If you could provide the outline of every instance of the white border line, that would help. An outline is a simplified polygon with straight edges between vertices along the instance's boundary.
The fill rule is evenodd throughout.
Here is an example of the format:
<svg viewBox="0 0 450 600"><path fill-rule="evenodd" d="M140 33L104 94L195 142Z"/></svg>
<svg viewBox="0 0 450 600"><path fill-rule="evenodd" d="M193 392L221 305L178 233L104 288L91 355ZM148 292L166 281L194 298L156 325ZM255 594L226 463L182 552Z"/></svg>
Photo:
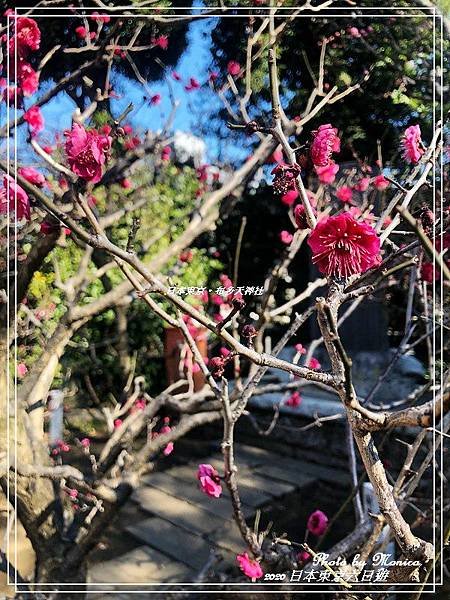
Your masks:
<svg viewBox="0 0 450 600"><path fill-rule="evenodd" d="M436 51L435 25L437 16L439 18L441 26L441 65L443 65L443 16L437 12L437 7L367 7L353 8L352 13L356 10L386 10L393 11L393 15L380 15L364 14L360 17L376 17L381 18L394 15L397 18L402 17L417 17L421 14L396 14L395 10L410 11L414 10L422 13L430 10L431 14L426 14L422 16L425 18L433 17L433 127L435 124L435 113L436 107L435 102L436 71L435 66ZM14 325L15 339L15 361L14 380L15 388L14 392L15 404L15 463L17 460L17 374L16 370L17 356L17 284L15 287L15 321ZM256 7L249 15L241 14L225 15L210 13L197 15L190 13L186 15L177 15L180 16L188 16L194 19L203 18L221 18L228 17L232 18L250 16L260 16L269 10L269 7ZM56 583L39 583L31 584L38 587L42 586L55 585L61 586L70 585L84 586L88 591L88 593L118 593L118 590L112 591L106 590L90 591L90 586L95 585L121 586L130 584L118 583L85 583L81 584L69 583ZM328 14L327 9L317 12L311 9L306 9L313 14L301 14L295 15L295 18L305 17L310 18L314 17L316 12L317 17L353 18L354 14ZM50 15L47 13L57 9L58 12L66 9L66 7L50 7L46 10L44 6L39 8L48 14L41 15L33 11L33 17L53 17L58 16L74 18L80 15L85 8L80 9L80 13L73 13L62 15ZM433 518L434 522L433 531L433 538L435 542L436 533L435 506L436 493L435 480L436 463L435 448L435 431L433 437L433 490L434 494L433 511ZM215 583L201 584L195 583L182 582L173 584L163 583L153 583L135 584L133 585L160 586L166 586L168 587L185 585L210 586L225 585ZM227 587L235 585L256 587L257 586L280 585L277 583L226 583ZM15 9L15 14L7 17L8 27L10 24L10 19L13 20L22 15L18 10L33 9L34 11L37 7L19 7ZM194 7L168 7L168 11L175 10L176 14L181 10L205 10L204 7L192 6ZM114 11L108 11L112 17L149 17L148 13L137 15L123 14L118 14ZM17 185L17 135L15 135L14 142L14 148L15 182ZM304 588L316 584L305 582L286 582L293 586L301 586ZM119 593L161 593L158 591L147 591L119 590ZM433 165L433 203L434 209L436 204L435 191L435 165ZM17 281L17 236L15 236L15 281ZM397 585L404 587L410 586L417 587L417 584L406 584L402 583L390 584L384 584L378 581L382 585L393 587ZM17 518L14 522L15 528L15 558L17 566ZM435 576L431 585L427 582L424 586L423 593L428 593L426 587L432 585L434 594L436 587ZM384 590L377 592L372 589L365 591L359 591L355 593L384 593ZM17 118L17 88L15 94L15 121ZM15 50L15 81L17 78L16 68L17 66L17 47ZM330 592L319 590L311 591L311 593L340 593L338 592ZM288 10L295 11L295 7L280 7L276 9ZM442 86L440 96L441 101L440 106L442 115L443 115ZM433 351L435 355L435 332L433 326ZM337 10L348 11L347 7L336 7L331 10ZM17 568L15 571L15 591L18 592L17 585ZM236 593L235 589L228 592L221 591L219 592L210 591L210 593ZM248 10L248 7L233 7L233 10ZM15 211L17 214L17 189L16 187L15 198ZM9 424L9 385L8 387L8 401L7 405L8 419ZM7 104L7 123L9 127L9 104ZM443 153L441 153L441 173L443 173ZM185 591L185 593L201 593L201 589L193 591ZM123 7L129 10L139 10L139 7ZM7 155L9 159L9 135L7 141ZM17 489L17 468L15 468L15 485ZM433 298L435 301L435 281L433 281ZM411 593L408 591L395 590L395 593ZM15 493L15 511L17 514L17 497ZM85 593L85 591L69 590L73 593ZM89 10L94 10L99 11L98 7L88 7ZM441 541L443 541L443 530L441 521ZM441 455L443 455L443 442L441 439ZM53 591L53 593L67 593L63 590L59 591ZM435 367L433 370L433 382L435 382ZM40 592L22 592L21 593L35 594ZM443 80L443 69L441 69L441 83ZM8 436L8 463L9 461L9 438ZM433 302L433 325L435 305ZM8 578L7 582L9 586L9 564L8 566ZM433 413L433 421L435 427L435 413ZM441 341L443 333L442 324L441 324ZM442 175L441 177L441 190L443 186ZM9 479L8 481L8 500L9 498ZM432 392L435 400L435 388ZM441 559L441 572L443 569L443 564ZM261 593L279 593L270 591ZM442 585L443 581L441 576L441 582L437 585ZM156 10L150 6L148 10ZM9 512L7 518L9 527ZM441 232L443 227L441 218ZM443 367L441 362L441 376ZM441 480L441 494L443 485ZM9 326L6 331L9 335ZM9 427L6 428L9 436ZM9 337L7 337L8 341L8 349L9 347ZM8 551L9 549L9 536L8 538ZM9 71L9 63L6 71ZM9 212L8 214L8 225L9 223ZM442 276L441 278L441 289L442 287ZM8 173L9 171L9 161L8 163ZM443 510L441 501L441 511ZM301 591L295 593L305 593ZM122 7L116 7L117 10ZM433 571L435 575L435 568Z"/></svg>

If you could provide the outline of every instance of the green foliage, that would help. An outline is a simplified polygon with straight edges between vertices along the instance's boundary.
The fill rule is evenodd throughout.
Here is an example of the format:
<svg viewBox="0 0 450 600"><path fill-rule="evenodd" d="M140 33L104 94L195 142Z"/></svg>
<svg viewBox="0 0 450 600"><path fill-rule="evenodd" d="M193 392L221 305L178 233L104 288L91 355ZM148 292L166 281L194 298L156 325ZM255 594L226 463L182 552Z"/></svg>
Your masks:
<svg viewBox="0 0 450 600"><path fill-rule="evenodd" d="M156 172L150 156L142 166L131 175L132 188L126 191L118 184L109 185L107 190L101 185L95 188L96 209L100 215L113 213L131 202L146 200L140 210L128 212L108 230L108 235L113 242L124 248L127 244L133 216L139 216L141 223L134 244L134 249L146 263L165 249L184 231L197 204L198 180L194 169L190 167L180 168L172 164L165 165ZM115 310L111 308L96 316L75 334L63 357L54 381L54 386L66 385L69 378L78 388L77 398L83 405L91 402L86 386L86 377L90 379L98 396L107 401L111 392L118 399L124 384L124 376L118 356L117 316ZM28 292L28 308L38 315L43 315L40 328L26 338L26 342L20 346L19 359L30 368L41 354L42 336L50 337L67 308L67 301L60 284L65 285L77 274L84 252L69 235L62 239L45 260L40 270L35 273ZM155 316L145 303L138 301L131 304L127 310L129 354L136 359L135 373L144 376L149 390L156 393L164 383L163 338L163 324L160 318ZM210 257L206 248L191 248L192 260L183 263L177 256L168 261L167 270L175 284L182 286L208 286L209 281L215 279L222 265L217 259ZM110 268L100 279L96 275L97 269L110 259L94 251L93 260L88 264L86 285L77 301L79 305L91 304L124 280L124 275L118 267ZM99 111L95 118L95 126L107 123L107 114Z"/></svg>

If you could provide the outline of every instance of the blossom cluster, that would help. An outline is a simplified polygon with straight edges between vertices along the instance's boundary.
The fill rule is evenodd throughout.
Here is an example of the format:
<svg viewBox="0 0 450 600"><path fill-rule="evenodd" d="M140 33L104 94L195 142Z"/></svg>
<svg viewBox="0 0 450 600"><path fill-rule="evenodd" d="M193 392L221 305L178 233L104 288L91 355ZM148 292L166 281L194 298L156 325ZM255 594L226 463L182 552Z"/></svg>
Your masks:
<svg viewBox="0 0 450 600"><path fill-rule="evenodd" d="M344 213L321 217L309 235L308 242L312 252L312 260L321 272L329 277L346 278L362 273L380 264L381 260L380 247L380 240L373 227L376 216L367 211L363 212L354 201L353 194L367 192L371 184L378 192L387 189L389 182L382 172L371 178L371 167L364 165L362 177L352 184L338 187L335 192L336 197L344 206ZM309 150L309 159L303 155L301 162L302 166L310 162L314 167L320 183L327 185L333 183L339 170L339 165L333 161L333 154L340 151L341 143L337 129L330 124L324 124L314 131ZM310 226L306 211L304 200L293 206L299 198L297 179L300 173L300 165L286 165L281 155L277 160L277 165L273 170L273 190L292 211L291 215L298 229L307 230ZM406 129L402 138L403 156L408 163L417 163L425 152L419 125L412 125ZM294 235L286 229L279 233L280 241L289 247L294 242ZM318 217L316 198L310 191L306 190L309 205L313 215ZM382 226L387 226L391 220L388 216ZM295 397L291 402L297 402Z"/></svg>
<svg viewBox="0 0 450 600"><path fill-rule="evenodd" d="M16 97L19 105L22 103L23 97L30 97L37 91L39 84L39 75L32 67L28 59L32 53L39 49L41 40L41 32L35 20L28 17L18 17L14 19L13 35L8 39L9 73L10 80L17 84L6 87L3 93L3 99L10 103L14 103ZM5 12L5 16L12 16L16 13L11 9L9 9ZM5 41L8 38L4 36Z"/></svg>

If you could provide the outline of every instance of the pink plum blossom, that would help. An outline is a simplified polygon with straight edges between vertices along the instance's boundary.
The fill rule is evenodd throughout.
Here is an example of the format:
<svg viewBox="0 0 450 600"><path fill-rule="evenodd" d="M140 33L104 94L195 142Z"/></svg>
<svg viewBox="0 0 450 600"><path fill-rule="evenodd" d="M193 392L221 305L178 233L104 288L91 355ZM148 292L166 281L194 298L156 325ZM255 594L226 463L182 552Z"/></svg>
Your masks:
<svg viewBox="0 0 450 600"><path fill-rule="evenodd" d="M42 187L46 182L45 177L35 169L32 167L20 167L18 170L18 174L20 175L30 183L39 187Z"/></svg>
<svg viewBox="0 0 450 600"><path fill-rule="evenodd" d="M27 366L23 363L18 363L17 366L17 376L19 377L23 377L27 374L28 370Z"/></svg>
<svg viewBox="0 0 450 600"><path fill-rule="evenodd" d="M351 203L352 201L353 192L351 187L347 186L342 186L342 187L336 190L336 197L344 203Z"/></svg>
<svg viewBox="0 0 450 600"><path fill-rule="evenodd" d="M293 235L289 232L285 230L284 230L280 232L280 240L281 240L283 244L289 245L292 241L293 239Z"/></svg>
<svg viewBox="0 0 450 600"><path fill-rule="evenodd" d="M319 510L315 510L309 517L307 523L307 529L314 535L319 536L323 534L326 530L328 525L328 518L326 514Z"/></svg>
<svg viewBox="0 0 450 600"><path fill-rule="evenodd" d="M306 350L301 343L299 343L295 345L294 348L298 354L302 355L306 354Z"/></svg>
<svg viewBox="0 0 450 600"><path fill-rule="evenodd" d="M310 149L310 153L311 159L315 167L322 167L330 165L332 154L340 151L340 140L338 136L338 130L330 124L325 124L320 126L317 130L313 132L313 138Z"/></svg>
<svg viewBox="0 0 450 600"><path fill-rule="evenodd" d="M363 177L355 184L354 189L356 191L361 192L365 192L368 188L370 184L370 177Z"/></svg>
<svg viewBox="0 0 450 600"><path fill-rule="evenodd" d="M211 497L219 498L222 493L222 488L220 484L220 480L217 470L209 464L199 464L197 474L197 478L199 481L200 487L203 492L204 493Z"/></svg>
<svg viewBox="0 0 450 600"><path fill-rule="evenodd" d="M34 19L26 17L18 17L16 23L15 39L17 40L18 56L25 56L30 51L35 51L39 49L41 40L41 33L36 21Z"/></svg>
<svg viewBox="0 0 450 600"><path fill-rule="evenodd" d="M288 206L290 206L295 202L299 195L298 191L294 189L287 191L284 195L281 196L281 201Z"/></svg>
<svg viewBox="0 0 450 600"><path fill-rule="evenodd" d="M328 165L322 166L316 166L315 169L318 176L320 182L325 184L329 184L335 182L336 175L339 170L339 165L334 162L330 162Z"/></svg>
<svg viewBox="0 0 450 600"><path fill-rule="evenodd" d="M67 138L65 148L67 159L71 170L77 175L89 182L96 183L100 181L103 175L103 168L107 160L111 146L112 139L108 136L101 135L95 130L87 130L82 126L77 123L74 123L71 130L64 132Z"/></svg>
<svg viewBox="0 0 450 600"><path fill-rule="evenodd" d="M321 368L321 364L315 357L311 357L311 358L308 362L308 367L314 370L317 370Z"/></svg>
<svg viewBox="0 0 450 600"><path fill-rule="evenodd" d="M301 405L302 399L301 395L298 391L294 391L285 402L285 406L295 407L295 408Z"/></svg>
<svg viewBox="0 0 450 600"><path fill-rule="evenodd" d="M236 77L239 73L241 68L240 64L236 61L233 60L228 62L227 68L227 72L231 75Z"/></svg>
<svg viewBox="0 0 450 600"><path fill-rule="evenodd" d="M385 176L381 174L377 176L376 176L373 181L374 185L377 189L381 191L386 189L389 185L389 181L384 177Z"/></svg>
<svg viewBox="0 0 450 600"><path fill-rule="evenodd" d="M37 106L33 106L24 113L23 118L27 122L32 135L35 135L44 129L44 119L41 112L40 108Z"/></svg>
<svg viewBox="0 0 450 600"><path fill-rule="evenodd" d="M20 221L23 218L30 221L31 215L29 200L28 196L21 186L15 183L14 179L10 176L4 174L3 181L3 188L0 192L0 214L17 211L17 217Z"/></svg>
<svg viewBox="0 0 450 600"><path fill-rule="evenodd" d="M167 35L160 35L155 38L152 39L152 44L155 46L160 48L164 50L167 50L169 44L169 40Z"/></svg>
<svg viewBox="0 0 450 600"><path fill-rule="evenodd" d="M28 97L33 95L37 91L39 84L39 76L37 72L32 68L30 64L23 60L19 60L17 67L17 80L20 87L22 91L24 97Z"/></svg>
<svg viewBox="0 0 450 600"><path fill-rule="evenodd" d="M312 259L321 272L329 276L348 277L354 274L362 273L379 263L380 240L373 228L365 223L357 222L348 212L337 215L325 217L319 221L309 237L308 242L313 254Z"/></svg>
<svg viewBox="0 0 450 600"><path fill-rule="evenodd" d="M166 456L170 455L173 451L174 447L174 443L173 442L169 442L166 446L163 451L163 454Z"/></svg>
<svg viewBox="0 0 450 600"><path fill-rule="evenodd" d="M419 125L412 125L405 130L402 142L403 148L403 156L408 163L415 164L419 161L425 150L422 146L421 135L421 130Z"/></svg>
<svg viewBox="0 0 450 600"><path fill-rule="evenodd" d="M253 581L261 578L264 574L262 569L259 563L255 560L250 558L246 552L240 555L237 555L236 559L242 572Z"/></svg>

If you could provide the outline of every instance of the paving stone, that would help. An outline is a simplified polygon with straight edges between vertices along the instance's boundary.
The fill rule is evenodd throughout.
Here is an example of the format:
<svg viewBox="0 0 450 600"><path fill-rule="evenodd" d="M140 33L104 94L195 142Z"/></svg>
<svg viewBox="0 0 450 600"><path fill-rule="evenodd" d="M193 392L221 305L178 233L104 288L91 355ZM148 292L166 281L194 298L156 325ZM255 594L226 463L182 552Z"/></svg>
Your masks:
<svg viewBox="0 0 450 600"><path fill-rule="evenodd" d="M166 493L186 501L200 507L208 513L222 518L226 520L231 519L233 514L232 508L229 499L222 497L217 499L211 498L203 493L198 486L197 480L186 482L180 482L180 480L173 477L167 472L160 472L147 476L143 480L146 486L151 486L159 489ZM252 507L243 507L243 511L246 516L255 513Z"/></svg>
<svg viewBox="0 0 450 600"><path fill-rule="evenodd" d="M240 497L243 503L256 509L270 501L272 499L271 495L260 489L249 479L248 483L243 480L238 480L238 485L239 489ZM227 490L224 494L225 498L229 498Z"/></svg>
<svg viewBox="0 0 450 600"><path fill-rule="evenodd" d="M208 537L209 540L221 548L223 548L231 552L235 555L245 550L245 543L243 540L235 521L230 526L221 528L211 533Z"/></svg>
<svg viewBox="0 0 450 600"><path fill-rule="evenodd" d="M277 455L275 455L271 452L265 449L257 447L249 446L241 444L236 444L235 455L237 463L243 462L251 466L266 464L272 462Z"/></svg>
<svg viewBox="0 0 450 600"><path fill-rule="evenodd" d="M271 496L259 489L258 489L252 485L242 485L240 488L242 502L251 507L256 508L267 502L271 499ZM190 486L194 485L198 488L197 480L192 478L193 470L193 465L185 465L171 469L170 470L170 475ZM227 502L226 497L228 493L223 485L224 491L223 497ZM182 489L181 496L183 493L185 488ZM210 499L210 501L214 501L214 499Z"/></svg>
<svg viewBox="0 0 450 600"><path fill-rule="evenodd" d="M346 485L350 483L350 476L346 471L335 468L329 468L325 466L305 461L288 458L286 464L293 467L297 466L297 467L301 473L326 481L334 483L339 483L342 485Z"/></svg>
<svg viewBox="0 0 450 600"><path fill-rule="evenodd" d="M176 561L147 546L141 546L119 557L93 565L88 570L88 582L109 584L118 583L128 583L132 584L143 583L176 582L191 581L194 576L195 572L184 564ZM91 592L96 588L92 587Z"/></svg>
<svg viewBox="0 0 450 600"><path fill-rule="evenodd" d="M165 492L154 487L143 486L134 492L133 497L145 511L152 513L173 523L181 526L195 533L205 533L225 525L224 519L206 512L200 507L170 495ZM215 502L215 498L208 498L211 503Z"/></svg>
<svg viewBox="0 0 450 600"><path fill-rule="evenodd" d="M238 472L238 482L239 488L243 485L251 486L264 492L274 498L277 498L295 490L296 489L296 485L292 483L284 481L275 481L269 477L264 466L264 470L258 472L256 471L245 473Z"/></svg>
<svg viewBox="0 0 450 600"><path fill-rule="evenodd" d="M270 480L279 480L293 484L294 488L301 488L314 482L315 478L304 473L296 464L294 469L292 466L281 463L279 464L272 464L256 470L255 473L263 477L270 478ZM273 485L278 485L274 483Z"/></svg>
<svg viewBox="0 0 450 600"><path fill-rule="evenodd" d="M212 456L205 459L205 462L212 465L219 473L223 473L224 467L224 463L222 455L217 454ZM245 460L239 460L237 457L236 462L240 472L247 472L251 470L255 465L252 460L252 465L245 462Z"/></svg>
<svg viewBox="0 0 450 600"><path fill-rule="evenodd" d="M127 527L127 531L146 544L198 571L205 565L209 557L212 545L205 539L171 523L158 517L147 519L131 526Z"/></svg>

